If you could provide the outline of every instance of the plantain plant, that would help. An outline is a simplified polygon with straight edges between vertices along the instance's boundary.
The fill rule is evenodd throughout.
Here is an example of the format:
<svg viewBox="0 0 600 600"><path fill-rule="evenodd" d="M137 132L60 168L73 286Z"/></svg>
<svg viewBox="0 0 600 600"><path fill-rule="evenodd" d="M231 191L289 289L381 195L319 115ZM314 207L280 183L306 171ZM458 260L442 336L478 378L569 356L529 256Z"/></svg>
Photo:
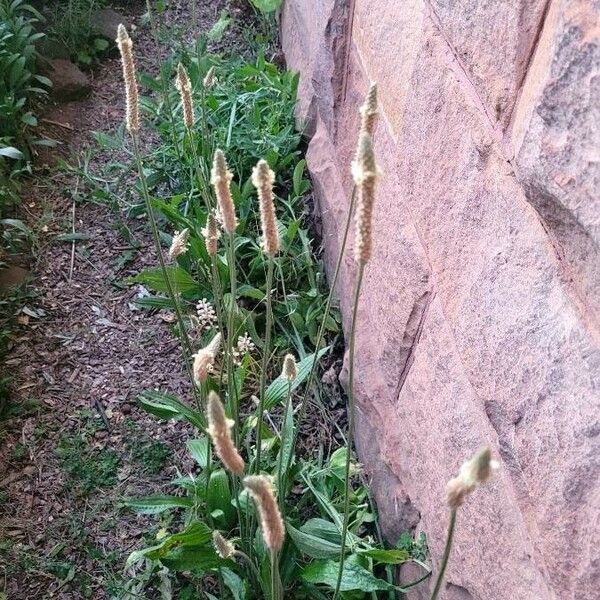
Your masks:
<svg viewBox="0 0 600 600"><path fill-rule="evenodd" d="M190 402L153 389L139 394L139 406L162 420L184 419L196 432L186 446L197 468L172 480L170 494L124 500L124 505L143 514L169 514L171 526L153 545L133 551L127 562L128 569L180 572L195 580L202 597L243 599L322 598L393 598L425 580L431 571L405 539L401 547L389 547L381 539L373 505L352 450L354 358L354 344L362 277L372 253L372 212L378 174L372 140L377 113L376 86L372 85L363 108L358 148L352 168L355 183L334 278L335 283L345 251L353 214L356 220L355 241L356 281L350 345L349 428L345 445L333 451L306 452L298 442L314 407L308 402L320 358L330 350L323 344L330 320L334 285L321 301L318 325L312 335L303 335L290 312L286 289L295 261L302 262L311 245L297 242L298 231L282 226L291 206L276 193L283 180L274 173L292 171L296 195L306 190L301 170L267 142L267 135L237 145L262 149L248 182L238 180L249 159L231 142L262 113L247 112L273 83L272 70L259 56L259 66L238 67L250 81L249 89L229 102L227 129L219 128L216 115L224 108L217 100L230 94L229 88L219 90L219 80L230 76L198 55L190 64L192 76L183 64L163 69L159 80L141 78L157 95L154 100L139 99L131 39L121 25L118 41L122 56L127 100L126 127L130 135L143 205L153 235L159 266L134 278L163 294L146 305L173 309L190 382ZM436 582L434 597L441 585L452 542L456 510L468 493L490 476L492 465L489 451L464 467L449 488L451 523L443 565ZM178 146L143 157L141 107L160 130L162 142ZM409 561L419 564L423 575L406 584L397 584L393 567ZM166 237L159 228L159 214L178 229ZM174 190L170 201L158 198L151 190ZM195 314L190 314L189 304L202 295ZM176 89L164 84L176 75Z"/></svg>

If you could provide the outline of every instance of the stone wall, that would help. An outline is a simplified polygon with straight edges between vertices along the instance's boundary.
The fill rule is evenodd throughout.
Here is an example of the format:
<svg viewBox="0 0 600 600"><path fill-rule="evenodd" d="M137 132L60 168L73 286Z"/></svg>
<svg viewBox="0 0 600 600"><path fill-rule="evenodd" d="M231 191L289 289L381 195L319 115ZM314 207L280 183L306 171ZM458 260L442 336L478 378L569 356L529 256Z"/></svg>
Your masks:
<svg viewBox="0 0 600 600"><path fill-rule="evenodd" d="M393 542L400 530L426 531L436 567L448 520L443 498L444 484L475 449L489 442L503 467L494 484L475 493L461 511L444 600L594 599L600 583L600 2L587 0L286 0L281 17L282 40L289 67L301 73L298 118L311 138L308 159L322 221L328 268L334 263L348 202L349 168L358 129L358 109L371 79L379 84L381 112L374 140L382 175L375 213L375 252L367 271L359 315L358 358L358 451L370 477L388 538ZM337 292L347 327L355 269L349 252Z"/></svg>

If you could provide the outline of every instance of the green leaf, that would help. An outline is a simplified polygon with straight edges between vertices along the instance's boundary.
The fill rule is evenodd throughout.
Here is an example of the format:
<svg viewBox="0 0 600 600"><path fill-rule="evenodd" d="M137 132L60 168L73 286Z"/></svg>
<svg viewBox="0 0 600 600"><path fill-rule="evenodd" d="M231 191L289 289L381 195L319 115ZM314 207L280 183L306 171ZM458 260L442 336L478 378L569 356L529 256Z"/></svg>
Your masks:
<svg viewBox="0 0 600 600"><path fill-rule="evenodd" d="M22 220L18 219L0 219L0 224L11 227L13 227L18 230L27 235L31 235L32 231Z"/></svg>
<svg viewBox="0 0 600 600"><path fill-rule="evenodd" d="M340 555L341 545L322 538L295 528L290 524L286 522L286 530L299 550L312 558L323 559L335 557Z"/></svg>
<svg viewBox="0 0 600 600"><path fill-rule="evenodd" d="M303 159L299 161L294 169L293 176L293 191L296 196L302 196L302 179L306 163L307 162Z"/></svg>
<svg viewBox="0 0 600 600"><path fill-rule="evenodd" d="M217 20L208 33L207 36L211 41L217 42L221 40L231 21L231 18L226 10L222 10L218 20Z"/></svg>
<svg viewBox="0 0 600 600"><path fill-rule="evenodd" d="M347 447L342 447L333 452L329 460L329 467L334 475L339 479L343 481L345 478L347 451ZM360 473L360 469L357 465L356 462L351 459L350 468L350 475L353 476Z"/></svg>
<svg viewBox="0 0 600 600"><path fill-rule="evenodd" d="M38 125L38 121L36 117L30 112L29 112L27 113L26 113L21 116L21 120L24 124L32 126L36 126Z"/></svg>
<svg viewBox="0 0 600 600"><path fill-rule="evenodd" d="M173 304L171 299L163 296L145 296L147 297L137 298L132 302L137 306L141 308L154 309L173 309Z"/></svg>
<svg viewBox="0 0 600 600"><path fill-rule="evenodd" d="M277 10L282 4L284 0L251 0L252 3L256 8L262 12L271 12Z"/></svg>
<svg viewBox="0 0 600 600"><path fill-rule="evenodd" d="M189 273L182 268L176 265L170 265L166 267L167 275L171 284L178 292L183 293L199 290L198 283L193 279ZM161 268L158 267L146 270L133 277L128 279L128 283L141 283L158 292L168 292L168 288Z"/></svg>
<svg viewBox="0 0 600 600"><path fill-rule="evenodd" d="M362 556L367 556L378 563L391 564L399 564L405 562L411 558L407 551L395 549L384 549L374 548L367 550L357 552Z"/></svg>
<svg viewBox="0 0 600 600"><path fill-rule="evenodd" d="M359 565L350 557L344 564L341 581L340 591L344 591L359 590L365 592L373 592L381 590L388 591L396 591L398 588L384 580L375 577L370 571ZM316 584L324 584L335 590L337 582L339 567L339 563L331 560L313 562L303 569L301 577L305 581Z"/></svg>
<svg viewBox="0 0 600 600"><path fill-rule="evenodd" d="M4 147L0 148L0 156L11 158L16 160L20 160L24 158L23 153L16 148L8 146L9 147Z"/></svg>
<svg viewBox="0 0 600 600"><path fill-rule="evenodd" d="M208 467L210 452L210 444L208 438L205 437L197 439L191 439L186 442L187 449L196 462L204 469Z"/></svg>
<svg viewBox="0 0 600 600"><path fill-rule="evenodd" d="M192 571L200 574L208 570L221 566L225 562L216 553L212 545L204 545L200 546L180 546L161 558L160 562L172 571Z"/></svg>
<svg viewBox="0 0 600 600"><path fill-rule="evenodd" d="M241 284L237 290L237 295L242 297L246 297L262 301L265 297L265 293L259 289L253 286L246 284Z"/></svg>
<svg viewBox="0 0 600 600"><path fill-rule="evenodd" d="M172 496L151 496L149 497L124 500L122 504L136 512L144 514L157 514L173 508L191 508L193 504L192 500L188 498Z"/></svg>
<svg viewBox="0 0 600 600"><path fill-rule="evenodd" d="M225 567L220 570L223 577L223 581L232 593L235 600L246 600L246 586L243 580L235 573L230 569Z"/></svg>
<svg viewBox="0 0 600 600"><path fill-rule="evenodd" d="M222 511L222 522L223 528L229 528L234 522L236 515L235 510L232 504L232 497L229 485L229 479L227 474L224 469L219 469L211 473L207 493L207 502L209 510L213 513L216 511Z"/></svg>
<svg viewBox="0 0 600 600"><path fill-rule="evenodd" d="M265 398L265 409L268 410L272 408L287 397L288 387L288 380L281 375L271 383L266 391ZM315 359L315 353L306 357L298 363L298 374L296 378L292 383L292 391L305 381L309 374L314 360L319 360L330 348L329 346L320 350Z"/></svg>
<svg viewBox="0 0 600 600"><path fill-rule="evenodd" d="M104 51L109 47L109 43L108 40L101 38L95 38L93 44L94 44L94 48L99 51Z"/></svg>
<svg viewBox="0 0 600 600"><path fill-rule="evenodd" d="M212 531L204 522L196 522L193 523L183 531L169 536L167 541L163 542L163 546L171 546L176 544L197 546L206 543L212 539Z"/></svg>
<svg viewBox="0 0 600 600"><path fill-rule="evenodd" d="M201 414L194 410L174 396L154 390L146 390L137 396L137 401L142 408L148 412L162 419L167 420L181 416L202 431L205 427L204 421Z"/></svg>
<svg viewBox="0 0 600 600"><path fill-rule="evenodd" d="M84 233L73 232L73 233L58 234L55 238L56 241L67 242L87 240L91 239L89 235Z"/></svg>

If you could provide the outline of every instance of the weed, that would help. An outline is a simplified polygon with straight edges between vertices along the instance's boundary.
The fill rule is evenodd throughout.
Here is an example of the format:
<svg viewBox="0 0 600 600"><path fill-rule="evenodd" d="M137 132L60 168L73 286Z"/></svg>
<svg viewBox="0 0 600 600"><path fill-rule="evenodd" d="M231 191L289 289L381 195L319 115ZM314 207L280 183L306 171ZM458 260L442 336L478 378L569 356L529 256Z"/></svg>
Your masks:
<svg viewBox="0 0 600 600"><path fill-rule="evenodd" d="M120 459L117 452L107 449L95 449L85 433L81 434L65 434L60 438L56 450L56 454L60 461L62 468L69 477L71 484L75 485L81 495L86 496L98 488L114 486L117 482L117 472L120 465Z"/></svg>
<svg viewBox="0 0 600 600"><path fill-rule="evenodd" d="M102 0L61 0L46 8L49 23L48 36L59 43L70 52L71 59L84 67L89 67L95 64L106 54L110 47L110 42L98 34L95 27L95 14L97 10L105 6L106 2Z"/></svg>
<svg viewBox="0 0 600 600"><path fill-rule="evenodd" d="M133 460L140 464L143 470L150 474L157 474L161 472L167 459L170 455L170 449L164 443L157 441L142 442L138 439L132 449L132 456Z"/></svg>

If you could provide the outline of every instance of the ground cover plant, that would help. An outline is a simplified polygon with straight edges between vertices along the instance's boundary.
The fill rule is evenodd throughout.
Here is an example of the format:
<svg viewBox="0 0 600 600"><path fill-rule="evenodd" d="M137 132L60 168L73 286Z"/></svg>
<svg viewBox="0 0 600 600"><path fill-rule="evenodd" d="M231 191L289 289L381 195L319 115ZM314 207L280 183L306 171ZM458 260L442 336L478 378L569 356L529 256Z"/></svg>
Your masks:
<svg viewBox="0 0 600 600"><path fill-rule="evenodd" d="M90 67L97 63L110 48L110 42L99 35L94 25L96 11L106 6L105 0L59 0L54 2L45 3L45 11L48 17L48 37L59 44L69 52L71 60L85 68Z"/></svg>
<svg viewBox="0 0 600 600"><path fill-rule="evenodd" d="M0 208L0 214L4 214L8 204L16 201L19 182L19 176L28 171L25 161L29 158L29 144L44 142L35 137L30 130L37 126L37 119L32 110L37 102L47 95L51 82L38 71L36 44L45 35L36 29L42 18L39 12L23 0L1 0L0 5Z"/></svg>
<svg viewBox="0 0 600 600"><path fill-rule="evenodd" d="M371 218L378 172L371 139L377 113L376 86L372 86L362 110L363 121L353 168L354 186L338 265L331 285L334 290L353 215L356 221L354 258L357 266L353 316L349 338L348 443L322 461L298 453L296 432L306 415L309 394L319 359L330 348L322 346L330 315L332 292L320 301L316 335L305 334L293 323L295 313L306 323L300 304L288 305L286 288L302 289L293 264L310 245L294 245L301 224L290 230L283 218L294 204L282 183L291 171L294 194L306 189L293 147L286 146L295 135L278 120L278 99L295 101L281 90L271 96L278 71L259 55L256 65L240 66L244 87L233 96L219 91L220 80L228 77L200 46L194 55L180 54L181 63L167 62L158 81L141 75L140 82L156 93L155 99L139 98L132 43L124 27L119 28L119 40L127 98L126 126L138 175L136 191L144 202L135 210L147 216L157 252L158 266L133 278L162 294L143 300L144 306L172 309L190 380L189 400L149 389L139 396L140 405L161 419L184 419L199 432L186 443L198 469L172 481L173 493L126 500L125 505L146 514L173 513L170 531L163 531L154 545L132 552L127 566L192 573L206 598L391 598L426 579L430 571L420 559L401 548L386 548L371 524L376 519L366 489L356 482L360 467L353 459L354 381L354 341L362 275L371 257L372 237ZM443 560L431 597L438 597L450 552L457 510L466 496L490 477L494 464L486 448L462 467L460 475L449 483L450 528ZM423 567L423 577L406 584L395 583L393 566L411 560ZM143 156L141 141L144 130L142 112L165 145L153 154ZM196 316L190 316L189 305L202 296ZM161 229L165 219L175 229L170 236ZM260 363L251 356L255 348L262 356ZM270 102L255 104L266 92ZM252 137L243 134L247 128L258 130ZM176 91L169 83L175 77Z"/></svg>

